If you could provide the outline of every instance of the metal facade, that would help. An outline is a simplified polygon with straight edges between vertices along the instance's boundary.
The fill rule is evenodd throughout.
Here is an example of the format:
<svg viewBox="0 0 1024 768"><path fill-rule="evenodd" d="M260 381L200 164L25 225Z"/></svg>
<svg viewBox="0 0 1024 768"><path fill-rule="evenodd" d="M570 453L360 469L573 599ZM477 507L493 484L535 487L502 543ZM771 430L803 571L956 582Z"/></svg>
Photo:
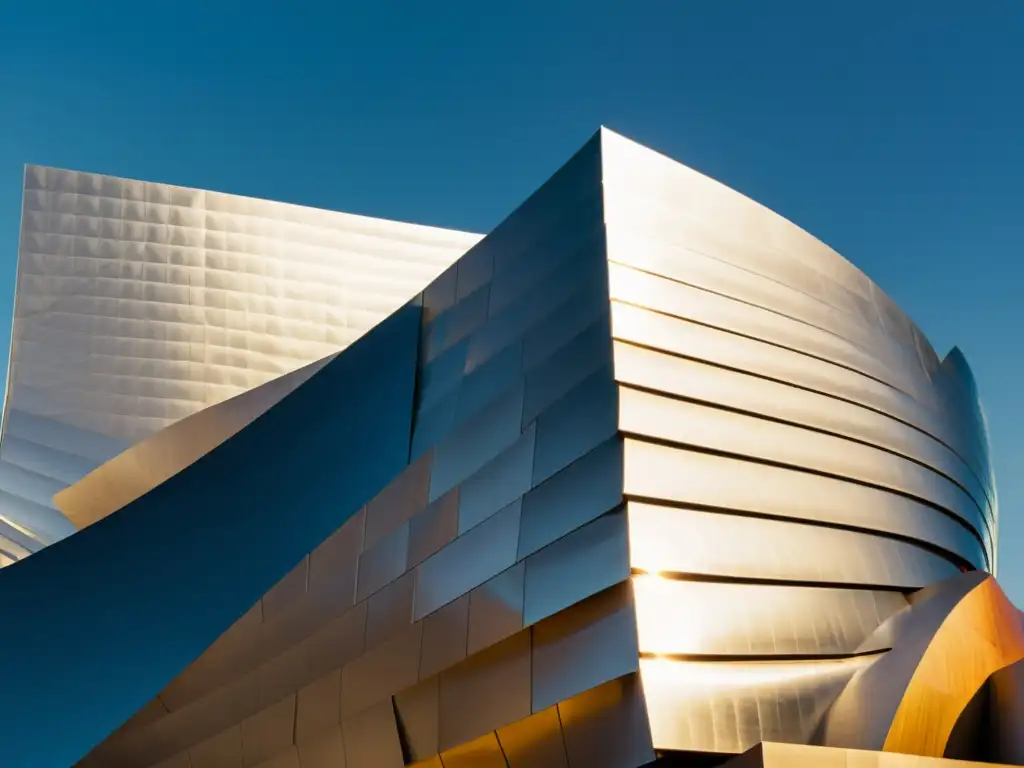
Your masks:
<svg viewBox="0 0 1024 768"><path fill-rule="evenodd" d="M995 588L996 499L983 417L970 371L958 350L940 360L918 329L861 271L786 220L708 178L604 129L532 197L393 317L350 349L289 380L204 410L138 444L59 495L60 508L89 528L0 573L0 598L26 600L19 590L75 573L100 548L109 562L80 589L84 606L53 587L45 597L64 606L47 630L102 613L74 655L77 676L64 666L32 666L0 722L23 757L83 757L82 766L346 768L631 768L693 756L739 755L765 740L970 757L987 730L970 719L983 694L1018 700L1019 616ZM59 694L58 720L79 723L59 754L28 740L35 712ZM103 587L152 561L161 564L158 596L141 585L106 601ZM930 685L952 666L956 698L930 697ZM0 640L2 653L29 652L29 627ZM87 686L117 680L97 708ZM52 692L31 684L39 675L61 683ZM1003 758L1021 745L1006 737Z"/></svg>
<svg viewBox="0 0 1024 768"><path fill-rule="evenodd" d="M201 190L28 165L25 172L15 314L0 449L0 567L76 530L50 503L55 494L130 446L189 415L342 349L397 309L479 240L479 236Z"/></svg>

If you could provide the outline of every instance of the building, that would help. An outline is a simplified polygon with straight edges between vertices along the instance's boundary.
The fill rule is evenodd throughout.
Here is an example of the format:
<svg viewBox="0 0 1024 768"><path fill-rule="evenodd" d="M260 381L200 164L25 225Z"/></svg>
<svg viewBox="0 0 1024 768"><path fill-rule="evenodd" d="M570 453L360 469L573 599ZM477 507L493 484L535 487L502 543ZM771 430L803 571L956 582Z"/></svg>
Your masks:
<svg viewBox="0 0 1024 768"><path fill-rule="evenodd" d="M51 505L81 530L0 572L0 600L15 621L0 637L3 658L14 659L0 705L1 743L10 765L191 768L399 768L630 768L724 763L737 754L737 766L862 762L904 768L945 758L1024 764L1021 719L1024 625L994 580L998 516L985 424L970 368L957 349L940 358L912 322L861 271L805 232L746 197L604 129L486 238L430 231L430 237L466 251L341 351L325 348L187 413L174 411L160 430L132 432L129 447L58 491Z"/></svg>

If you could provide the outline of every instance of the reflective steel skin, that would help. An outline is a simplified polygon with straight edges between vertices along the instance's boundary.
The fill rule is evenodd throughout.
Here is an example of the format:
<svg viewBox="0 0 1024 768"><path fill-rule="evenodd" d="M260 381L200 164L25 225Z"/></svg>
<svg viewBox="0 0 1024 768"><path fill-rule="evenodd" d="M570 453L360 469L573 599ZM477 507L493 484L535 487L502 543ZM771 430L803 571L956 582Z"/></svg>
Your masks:
<svg viewBox="0 0 1024 768"><path fill-rule="evenodd" d="M479 240L480 236L199 190L28 165L25 172L15 314L0 446L0 567L76 530L51 504L53 495L135 443L189 415L344 348L399 307Z"/></svg>
<svg viewBox="0 0 1024 768"><path fill-rule="evenodd" d="M776 214L684 166L603 129L534 195L392 317L347 349L184 419L132 446L58 495L55 503L82 531L0 573L0 601L14 602L33 584L56 584L102 548L104 570L70 596L55 587L34 596L59 607L48 637L101 613L75 652L75 672L30 649L36 628L27 623L0 637L0 653L30 657L0 713L7 753L41 765L185 768L400 768L634 768L711 762L848 761L855 754L903 753L1024 764L1024 745L1010 724L1020 711L1024 642L1019 615L994 584L998 510L984 420L970 368L956 349L941 360L918 329L868 278L834 252ZM152 561L163 564L159 602L140 587L107 604L97 592ZM29 738L38 714L77 725L55 746ZM98 704L91 687L115 679ZM868 762L915 762L894 754ZM180 558L199 541L205 554Z"/></svg>

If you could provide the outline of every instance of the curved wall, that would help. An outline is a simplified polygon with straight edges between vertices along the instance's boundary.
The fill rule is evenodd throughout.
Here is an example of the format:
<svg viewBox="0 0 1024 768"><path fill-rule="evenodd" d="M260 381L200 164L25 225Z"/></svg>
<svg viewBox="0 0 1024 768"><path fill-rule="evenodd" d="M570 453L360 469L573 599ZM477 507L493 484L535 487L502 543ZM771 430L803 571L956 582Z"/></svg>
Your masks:
<svg viewBox="0 0 1024 768"><path fill-rule="evenodd" d="M611 133L604 138L603 170L614 367L624 451L624 484L636 605L640 667L653 745L660 749L738 753L764 740L807 742L830 704L856 673L871 666L888 648L864 641L882 621L908 607L904 595L970 568L994 570L997 514L984 422L970 369L957 349L941 362L923 335L880 289L846 260L778 215L714 181Z"/></svg>
<svg viewBox="0 0 1024 768"><path fill-rule="evenodd" d="M992 568L996 515L984 426L970 373L958 352L940 361L916 328L861 272L787 221L711 180L604 130L517 210L421 294L414 395L393 413L408 418L408 466L360 509L338 502L330 514L350 518L253 604L231 606L240 618L177 677L132 692L145 706L95 748L82 765L219 767L224 764L396 768L406 765L638 768L664 750L735 753L766 739L807 743L848 682L888 656L889 638L879 626L913 606L915 592L968 568ZM22 568L81 548L147 516L170 516L220 457L251 444L298 401L310 405L330 391L324 374L350 365L357 345L243 427L166 482ZM156 440L192 462L224 431L212 408ZM222 499L245 495L253 509L230 509L280 525L307 509L266 509L276 501L243 493L252 480L243 474L215 478ZM173 623L189 628L201 614L180 590L177 616L149 615L146 627L127 610L116 613L134 636L165 639ZM287 498L272 472L277 463L303 465L302 451L275 456L272 442L260 443L259 482ZM314 451L327 466L304 492L336 487L349 465ZM235 548L224 553L226 575L267 555ZM90 706L83 688L62 704L68 713ZM131 556L149 563L164 543L149 541ZM116 678L125 662L107 655L104 680ZM225 533L212 506L203 524ZM167 468L149 462L149 477L158 481ZM123 455L145 462L145 443ZM208 572L210 594L221 595L212 567Z"/></svg>
<svg viewBox="0 0 1024 768"><path fill-rule="evenodd" d="M478 240L479 236L207 191L27 165L11 351L0 450L0 554L12 560L71 533L75 528L52 505L53 496L126 448L189 415L343 349L398 308Z"/></svg>

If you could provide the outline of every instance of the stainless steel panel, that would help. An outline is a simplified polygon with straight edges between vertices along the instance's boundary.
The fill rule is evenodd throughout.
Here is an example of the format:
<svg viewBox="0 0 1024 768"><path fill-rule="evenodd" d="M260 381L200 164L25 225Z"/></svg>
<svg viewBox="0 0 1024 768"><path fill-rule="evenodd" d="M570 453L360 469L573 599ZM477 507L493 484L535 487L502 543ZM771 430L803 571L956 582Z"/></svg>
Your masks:
<svg viewBox="0 0 1024 768"><path fill-rule="evenodd" d="M192 747L189 751L192 768L243 768L243 761L241 731L240 726L235 726Z"/></svg>
<svg viewBox="0 0 1024 768"><path fill-rule="evenodd" d="M452 306L456 300L458 263L446 269L423 290L422 297L422 304L424 312L424 323L429 324L440 314Z"/></svg>
<svg viewBox="0 0 1024 768"><path fill-rule="evenodd" d="M618 432L618 388L613 379L611 365L598 370L561 398L538 417L536 453L533 469L533 485L540 484Z"/></svg>
<svg viewBox="0 0 1024 768"><path fill-rule="evenodd" d="M474 740L444 752L440 756L445 768L509 768L495 733L492 732Z"/></svg>
<svg viewBox="0 0 1024 768"><path fill-rule="evenodd" d="M430 502L435 500L469 477L513 444L520 437L523 390L520 386L499 398L468 421L456 429L436 447L430 487Z"/></svg>
<svg viewBox="0 0 1024 768"><path fill-rule="evenodd" d="M534 489L523 498L522 528L519 539L518 558L522 559L620 504L622 499L622 444L616 437L595 449Z"/></svg>
<svg viewBox="0 0 1024 768"><path fill-rule="evenodd" d="M424 510L413 516L410 521L408 566L412 569L454 539L458 533L459 499L459 488L457 487L432 503Z"/></svg>
<svg viewBox="0 0 1024 768"><path fill-rule="evenodd" d="M415 583L415 574L410 571L389 584L369 598L366 629L366 646L371 647L411 625Z"/></svg>
<svg viewBox="0 0 1024 768"><path fill-rule="evenodd" d="M363 548L362 544L365 519L365 508L351 518L309 555L309 579L308 590L310 594L321 595L329 595L338 609L344 609L354 604L358 558Z"/></svg>
<svg viewBox="0 0 1024 768"><path fill-rule="evenodd" d="M394 695L394 705L400 733L407 752L407 758L414 763L427 760L438 753L439 682L437 676L433 676L414 686Z"/></svg>
<svg viewBox="0 0 1024 768"><path fill-rule="evenodd" d="M343 738L346 757L346 768L404 768L405 763L399 738L392 702L390 698L342 721Z"/></svg>
<svg viewBox="0 0 1024 768"><path fill-rule="evenodd" d="M528 626L556 613L629 577L629 546L626 516L622 511L600 517L532 555L526 559L523 623Z"/></svg>
<svg viewBox="0 0 1024 768"><path fill-rule="evenodd" d="M844 366L904 391L910 390L914 383L880 363L872 356L852 343L821 329L734 299L630 268L612 262L609 266L610 296L612 300L643 306L652 310L707 325L736 334L756 338L778 346Z"/></svg>
<svg viewBox="0 0 1024 768"><path fill-rule="evenodd" d="M622 768L645 765L655 759L642 688L636 675L629 675L597 687L561 703L557 707L562 726L569 768Z"/></svg>
<svg viewBox="0 0 1024 768"><path fill-rule="evenodd" d="M487 242L482 242L468 251L456 264L458 275L457 279L456 300L460 300L473 293L479 288L490 281L493 275L494 267L494 253Z"/></svg>
<svg viewBox="0 0 1024 768"><path fill-rule="evenodd" d="M486 520L452 542L418 566L416 570L417 578L414 612L414 619L419 619L469 591L516 562L516 549L519 535L521 503L517 501Z"/></svg>
<svg viewBox="0 0 1024 768"><path fill-rule="evenodd" d="M311 633L307 641L310 675L314 677L324 674L328 671L346 664L361 654L364 651L368 613L366 602L361 602L339 616L330 620L318 631Z"/></svg>
<svg viewBox="0 0 1024 768"><path fill-rule="evenodd" d="M623 583L586 599L536 625L533 630L532 709L537 713L592 688L638 670L638 654L636 616L631 585Z"/></svg>
<svg viewBox="0 0 1024 768"><path fill-rule="evenodd" d="M626 439L624 450L626 495L789 518L832 523L896 534L929 543L960 556L977 567L985 567L985 558L979 541L962 525L931 508L901 496L865 486L818 475L745 461Z"/></svg>
<svg viewBox="0 0 1024 768"><path fill-rule="evenodd" d="M521 561L473 590L469 593L468 638L468 653L472 654L518 632L523 626L523 613L525 562Z"/></svg>
<svg viewBox="0 0 1024 768"><path fill-rule="evenodd" d="M346 664L342 670L341 710L343 718L347 718L385 699L390 703L390 696L417 682L422 638L422 623L415 623L403 632L367 651L364 655Z"/></svg>
<svg viewBox="0 0 1024 768"><path fill-rule="evenodd" d="M987 493L966 463L949 448L928 435L884 414L816 393L794 388L787 385L616 341L614 348L616 380L700 401L718 404L732 408L838 434L885 449L920 462L945 475L961 485L983 509L990 503Z"/></svg>
<svg viewBox="0 0 1024 768"><path fill-rule="evenodd" d="M346 759L341 726L340 723L328 729L321 735L311 741L300 741L297 746L301 768L346 768Z"/></svg>
<svg viewBox="0 0 1024 768"><path fill-rule="evenodd" d="M294 746L290 746L284 751L258 764L255 768L301 768L301 765L297 748Z"/></svg>
<svg viewBox="0 0 1024 768"><path fill-rule="evenodd" d="M612 303L613 336L617 339L651 346L670 352L788 383L868 407L904 421L952 446L980 478L989 474L983 464L967 450L962 440L956 440L946 420L923 404L876 381L814 358L761 342L616 302Z"/></svg>
<svg viewBox="0 0 1024 768"><path fill-rule="evenodd" d="M569 768L557 707L552 707L497 730L497 736L509 768Z"/></svg>
<svg viewBox="0 0 1024 768"><path fill-rule="evenodd" d="M654 746L659 749L729 753L743 752L761 741L807 742L828 706L854 674L874 662L875 657L868 656L834 661L798 662L702 662L644 658L640 660L640 671Z"/></svg>
<svg viewBox="0 0 1024 768"><path fill-rule="evenodd" d="M524 631L471 657L460 664L441 673L439 693L439 743L442 751L452 748L530 715L531 640L529 631Z"/></svg>
<svg viewBox="0 0 1024 768"><path fill-rule="evenodd" d="M530 424L514 444L469 478L459 487L458 510L458 534L461 535L498 511L514 502L531 489L534 465L536 427Z"/></svg>
<svg viewBox="0 0 1024 768"><path fill-rule="evenodd" d="M429 362L456 344L462 342L485 322L490 298L490 284L485 284L472 293L456 302L452 307L439 315L433 322L426 335L425 360Z"/></svg>
<svg viewBox="0 0 1024 768"><path fill-rule="evenodd" d="M593 373L603 368L611 359L611 349L609 339L609 322L606 313L602 313L580 332L527 370L522 422L528 423Z"/></svg>
<svg viewBox="0 0 1024 768"><path fill-rule="evenodd" d="M719 409L672 399L625 387L619 393L621 427L625 432L707 449L764 460L852 479L910 495L949 511L967 522L983 535L988 527L977 504L964 491L946 478L905 459L874 448L810 430Z"/></svg>
<svg viewBox="0 0 1024 768"><path fill-rule="evenodd" d="M71 176L92 182L62 193L32 188L36 176L26 175L24 229L19 255L18 312L14 320L11 371L7 408L39 414L60 414L61 423L134 443L180 419L346 346L390 314L475 243L480 237L184 188L77 173ZM60 171L42 168L32 172L45 180ZM128 198L136 189L143 199ZM70 354L51 354L66 347Z"/></svg>
<svg viewBox="0 0 1024 768"><path fill-rule="evenodd" d="M191 759L187 751L174 757L170 758L155 765L154 768L191 768Z"/></svg>
<svg viewBox="0 0 1024 768"><path fill-rule="evenodd" d="M569 220L558 221L538 238L536 229L530 243L518 253L502 249L496 257L496 267L491 289L491 313L495 314L526 296L534 286L546 280L553 279L567 267L567 262L575 264L579 273L585 274L592 268L603 268L604 250L602 226L601 195L593 190L588 190L568 198L554 202L546 215L552 218L565 214Z"/></svg>
<svg viewBox="0 0 1024 768"><path fill-rule="evenodd" d="M363 600L403 574L407 567L410 525L407 521L379 541L372 547L365 550L359 557L356 596L357 601Z"/></svg>
<svg viewBox="0 0 1024 768"><path fill-rule="evenodd" d="M570 344L599 320L604 320L606 330L603 337L608 338L609 312L606 269L600 268L591 275L582 274L577 271L567 283L577 286L571 296L563 303L541 319L536 326L524 333L523 370L529 372L555 355L567 352Z"/></svg>
<svg viewBox="0 0 1024 768"><path fill-rule="evenodd" d="M460 384L458 405L456 409L455 424L461 424L482 410L495 399L517 385L522 377L522 344L520 340L510 344L487 360L478 363L467 360L466 370Z"/></svg>
<svg viewBox="0 0 1024 768"><path fill-rule="evenodd" d="M640 652L659 655L770 656L803 656L852 654L858 652L866 639L888 618L909 605L902 593L860 590L755 584L695 582L641 575L632 577L635 595L636 629Z"/></svg>
<svg viewBox="0 0 1024 768"><path fill-rule="evenodd" d="M465 339L431 359L425 364L421 364L421 370L418 394L417 407L421 414L433 408L458 390L465 372L469 340ZM428 336L432 326L428 326Z"/></svg>
<svg viewBox="0 0 1024 768"><path fill-rule="evenodd" d="M262 663L256 671L258 686L257 707L268 707L313 678L310 666L309 645L308 641L302 641Z"/></svg>
<svg viewBox="0 0 1024 768"><path fill-rule="evenodd" d="M660 232L646 233L614 227L608 234L609 260L739 300L807 323L870 349L877 353L886 351L859 317L853 317L826 302L778 281L694 249L678 242L668 242L659 238Z"/></svg>
<svg viewBox="0 0 1024 768"><path fill-rule="evenodd" d="M257 765L292 747L296 721L296 698L293 694L242 722L241 726L243 761L245 765Z"/></svg>
<svg viewBox="0 0 1024 768"><path fill-rule="evenodd" d="M299 689L297 696L295 719L295 743L314 742L337 726L340 721L341 670L335 669L317 680Z"/></svg>
<svg viewBox="0 0 1024 768"><path fill-rule="evenodd" d="M376 497L367 504L364 540L364 549L370 549L379 541L398 528L427 504L432 455L429 452L412 463Z"/></svg>
<svg viewBox="0 0 1024 768"><path fill-rule="evenodd" d="M308 555L262 598L263 620L268 621L286 612L306 594L308 579L308 566L309 560Z"/></svg>
<svg viewBox="0 0 1024 768"><path fill-rule="evenodd" d="M627 507L631 566L649 573L670 573L742 579L762 579L818 583L865 585L911 589L934 583L957 573L958 569L954 563L910 543L860 532L784 521L630 502Z"/></svg>
<svg viewBox="0 0 1024 768"><path fill-rule="evenodd" d="M538 346L535 337L543 328L549 344L559 345L571 338L602 311L607 309L606 268L596 261L586 272L582 273L576 260L568 259L544 280L534 286L531 291L497 313L491 312L486 325L473 335L467 359L467 370L473 370L513 344L524 346L524 363L530 368L548 355L553 347ZM585 318L581 324L580 315Z"/></svg>
<svg viewBox="0 0 1024 768"><path fill-rule="evenodd" d="M469 594L463 596L423 618L423 635L419 674L421 680L431 676L465 659L467 654L468 623L470 599Z"/></svg>
<svg viewBox="0 0 1024 768"><path fill-rule="evenodd" d="M164 429L146 438L94 470L74 484L54 496L53 503L81 530L128 504L169 479L229 439L283 400L337 357L334 353L193 414L187 415Z"/></svg>

